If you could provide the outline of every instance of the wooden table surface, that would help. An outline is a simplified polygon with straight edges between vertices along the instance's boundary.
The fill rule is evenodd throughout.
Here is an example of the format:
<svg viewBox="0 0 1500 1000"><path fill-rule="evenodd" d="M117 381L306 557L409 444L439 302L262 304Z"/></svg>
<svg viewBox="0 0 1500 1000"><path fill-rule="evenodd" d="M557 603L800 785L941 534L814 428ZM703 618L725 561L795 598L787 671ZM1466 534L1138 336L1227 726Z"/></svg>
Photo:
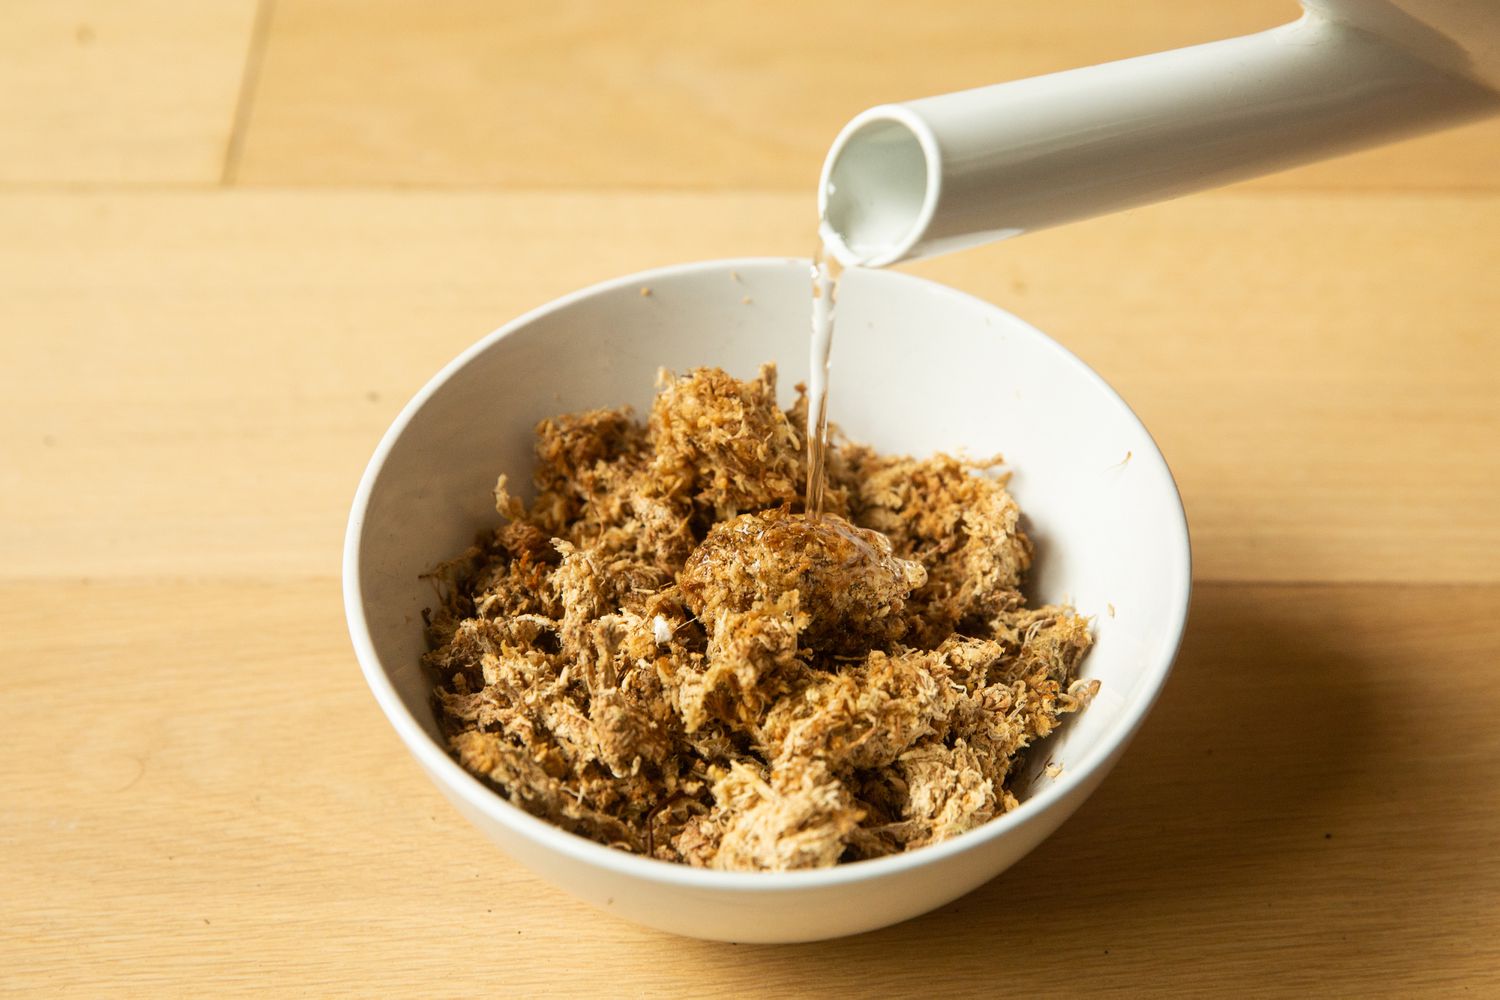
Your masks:
<svg viewBox="0 0 1500 1000"><path fill-rule="evenodd" d="M750 947L680 940L614 921L555 891L485 843L418 773L363 686L345 631L337 582L344 518L363 464L402 403L449 357L507 318L585 283L657 265L720 256L809 253L817 168L837 127L865 106L1247 32L1296 15L1291 2L1014 2L524 4L487 0L15 0L0 21L0 725L0 992L69 995L581 995L1500 995L1500 126L1492 122L914 266L1013 310L1070 346L1119 388L1153 430L1179 479L1193 529L1198 583L1187 643L1165 696L1116 773L1057 835L999 879L936 913L884 931L812 946Z"/></svg>

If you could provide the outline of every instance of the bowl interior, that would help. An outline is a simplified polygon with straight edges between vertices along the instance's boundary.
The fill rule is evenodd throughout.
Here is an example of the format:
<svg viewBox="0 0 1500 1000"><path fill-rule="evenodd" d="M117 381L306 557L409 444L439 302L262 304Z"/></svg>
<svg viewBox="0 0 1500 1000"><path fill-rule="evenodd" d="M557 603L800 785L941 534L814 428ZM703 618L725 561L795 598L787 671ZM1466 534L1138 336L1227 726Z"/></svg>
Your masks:
<svg viewBox="0 0 1500 1000"><path fill-rule="evenodd" d="M1175 651L1187 602L1189 575L1186 529L1174 482L1149 435L1115 393L1083 364L1040 332L993 306L939 285L890 271L849 272L840 296L830 387L830 417L848 436L887 452L1004 455L1038 555L1028 590L1041 601L1069 600L1095 620L1096 644L1082 672L1102 682L1097 699L1032 757L1019 785L1023 800L1113 742L1154 696ZM777 362L784 405L808 372L810 290L807 261L777 259L707 263L657 272L584 290L515 321L456 359L403 411L373 459L349 528L356 587L355 643L367 629L370 648L408 713L436 739L426 680L420 672L423 609L435 604L433 589L420 575L464 549L481 529L498 523L490 493L502 471L521 494L531 481L533 428L539 420L562 412L631 403L643 414L649 406L658 369L714 365L746 378L764 361ZM1063 768L1056 778L1041 770L1050 761Z"/></svg>

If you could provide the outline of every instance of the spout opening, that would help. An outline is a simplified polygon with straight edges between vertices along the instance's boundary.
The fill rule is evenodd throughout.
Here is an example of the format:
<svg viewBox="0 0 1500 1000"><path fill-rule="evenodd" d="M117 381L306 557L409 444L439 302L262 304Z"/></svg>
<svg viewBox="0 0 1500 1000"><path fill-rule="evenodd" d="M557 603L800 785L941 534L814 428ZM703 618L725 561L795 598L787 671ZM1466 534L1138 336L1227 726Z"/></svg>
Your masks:
<svg viewBox="0 0 1500 1000"><path fill-rule="evenodd" d="M923 237L935 211L941 184L940 158L935 137L920 118L901 106L884 106L868 110L852 120L838 136L826 160L819 189L820 233L831 251L843 265L883 266L907 258Z"/></svg>

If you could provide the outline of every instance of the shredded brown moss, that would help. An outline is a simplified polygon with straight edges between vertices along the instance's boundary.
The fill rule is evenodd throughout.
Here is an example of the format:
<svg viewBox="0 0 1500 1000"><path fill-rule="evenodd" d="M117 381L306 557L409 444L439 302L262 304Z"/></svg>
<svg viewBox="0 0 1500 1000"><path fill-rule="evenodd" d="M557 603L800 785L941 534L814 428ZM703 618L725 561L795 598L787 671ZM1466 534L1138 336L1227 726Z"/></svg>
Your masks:
<svg viewBox="0 0 1500 1000"><path fill-rule="evenodd" d="M433 573L443 599L428 615L429 669L441 724L459 761L523 809L584 837L655 858L723 869L772 870L819 867L908 850L960 834L1017 806L1008 784L1023 751L1088 702L1099 684L1077 680L1077 666L1092 642L1087 621L1067 606L1027 608L1020 588L1033 554L996 461L892 457L847 442L830 450L824 515L805 517L805 397L787 412L776 405L776 372L769 364L747 382L709 368L663 379L645 424L625 409L592 411L549 419L537 426L536 500L524 507L500 477L495 493L506 524Z"/></svg>

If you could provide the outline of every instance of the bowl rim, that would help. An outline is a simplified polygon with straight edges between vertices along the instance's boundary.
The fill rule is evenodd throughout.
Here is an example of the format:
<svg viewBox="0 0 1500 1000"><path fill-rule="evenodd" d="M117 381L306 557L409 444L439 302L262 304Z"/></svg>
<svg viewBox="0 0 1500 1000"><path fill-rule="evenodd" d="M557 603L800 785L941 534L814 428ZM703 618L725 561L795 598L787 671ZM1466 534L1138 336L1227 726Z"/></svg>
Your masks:
<svg viewBox="0 0 1500 1000"><path fill-rule="evenodd" d="M956 298L966 306L999 315L1013 328L1034 338L1114 400L1150 445L1151 455L1133 457L1157 460L1175 501L1167 555L1179 582L1168 621L1172 636L1169 650L1135 682L1139 693L1076 762L1020 806L952 839L907 852L819 869L776 872L717 871L631 854L566 831L517 807L462 767L407 708L378 656L364 612L360 582L360 543L373 488L394 445L429 399L471 360L505 338L547 316L593 297L699 272L771 270L793 265L812 268L807 257L751 257L708 260L658 267L585 286L524 313L481 338L444 366L408 401L382 437L362 475L351 509L342 557L342 589L349 632L364 678L387 720L429 776L471 808L543 848L617 875L685 888L785 892L826 888L895 875L971 852L1039 819L1110 766L1136 733L1160 695L1182 645L1192 590L1191 553L1188 526L1178 486L1154 438L1122 396L1088 365L1046 333L984 299L928 279L889 270L868 272L876 280L921 287L926 293Z"/></svg>

